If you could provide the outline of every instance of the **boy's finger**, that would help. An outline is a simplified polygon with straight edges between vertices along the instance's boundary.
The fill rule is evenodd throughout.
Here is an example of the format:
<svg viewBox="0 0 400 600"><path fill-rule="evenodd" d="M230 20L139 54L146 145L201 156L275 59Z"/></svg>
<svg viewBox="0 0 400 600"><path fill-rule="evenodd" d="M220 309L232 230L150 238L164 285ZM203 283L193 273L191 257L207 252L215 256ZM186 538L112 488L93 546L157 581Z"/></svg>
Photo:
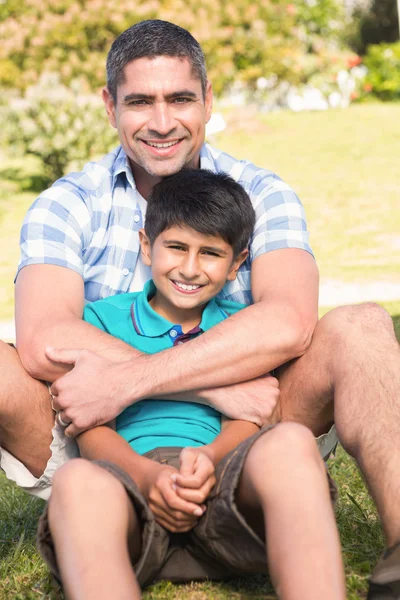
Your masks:
<svg viewBox="0 0 400 600"><path fill-rule="evenodd" d="M211 477L214 473L214 468L211 462L207 460L198 460L196 466L195 472L192 474L186 475L181 472L174 475L174 479L178 486L187 488L198 489L205 484L209 477Z"/></svg>
<svg viewBox="0 0 400 600"><path fill-rule="evenodd" d="M198 456L196 452L191 451L191 448L185 448L181 451L180 458L180 467L179 471L181 474L186 476L191 475L195 472L197 456Z"/></svg>
<svg viewBox="0 0 400 600"><path fill-rule="evenodd" d="M173 511L180 511L188 515L194 515L199 518L203 513L202 509L194 503L188 502L179 497L176 492L172 487L165 486L160 492L168 508L169 508Z"/></svg>

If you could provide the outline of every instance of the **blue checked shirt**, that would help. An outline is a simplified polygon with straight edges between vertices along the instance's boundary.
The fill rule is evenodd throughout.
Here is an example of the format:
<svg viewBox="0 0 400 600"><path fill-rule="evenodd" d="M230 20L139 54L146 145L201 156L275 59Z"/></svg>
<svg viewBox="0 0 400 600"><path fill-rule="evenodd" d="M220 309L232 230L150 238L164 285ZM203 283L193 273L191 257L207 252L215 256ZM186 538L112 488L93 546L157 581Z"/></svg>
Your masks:
<svg viewBox="0 0 400 600"><path fill-rule="evenodd" d="M144 226L145 214L140 207L145 205L136 187L127 156L122 148L118 147L98 162L89 162L80 173L72 173L59 180L50 188L42 193L28 211L22 227L20 241L21 255L18 272L27 265L38 264L50 264L72 269L81 275L84 281L85 301L91 302L130 290L139 252L139 229ZM272 172L259 168L247 161L240 161L204 143L200 156L200 167L215 172L225 172L242 185L251 198L256 214L256 226L250 242L250 252L248 258L241 266L236 280L226 284L220 294L220 298L247 304L252 303L250 271L252 262L263 253L282 248L298 248L311 252L304 211L300 201L291 188Z"/></svg>

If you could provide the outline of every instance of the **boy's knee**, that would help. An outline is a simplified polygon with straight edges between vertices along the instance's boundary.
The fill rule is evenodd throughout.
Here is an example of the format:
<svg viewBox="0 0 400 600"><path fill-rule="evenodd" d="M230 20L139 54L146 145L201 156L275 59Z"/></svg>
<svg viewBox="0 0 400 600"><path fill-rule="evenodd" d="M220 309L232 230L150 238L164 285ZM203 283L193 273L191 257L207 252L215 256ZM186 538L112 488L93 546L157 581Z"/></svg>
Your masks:
<svg viewBox="0 0 400 600"><path fill-rule="evenodd" d="M260 437L254 444L249 454L249 460L258 462L268 460L280 460L284 459L297 460L300 458L307 457L319 456L318 448L314 437L310 429L301 424L293 422L280 423Z"/></svg>
<svg viewBox="0 0 400 600"><path fill-rule="evenodd" d="M53 477L52 486L52 499L59 497L64 501L68 498L77 498L84 494L86 497L91 494L97 497L108 491L112 492L117 487L123 487L114 477L104 469L93 463L82 458L76 458L70 460L56 471Z"/></svg>

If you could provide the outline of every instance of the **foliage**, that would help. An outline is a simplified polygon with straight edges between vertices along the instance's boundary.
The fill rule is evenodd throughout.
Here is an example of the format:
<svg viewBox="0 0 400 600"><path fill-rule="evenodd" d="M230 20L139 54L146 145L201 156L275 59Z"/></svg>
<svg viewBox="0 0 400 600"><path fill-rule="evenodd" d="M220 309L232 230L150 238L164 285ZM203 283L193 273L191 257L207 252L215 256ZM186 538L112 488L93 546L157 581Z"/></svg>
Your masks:
<svg viewBox="0 0 400 600"><path fill-rule="evenodd" d="M374 0L370 9L363 16L361 21L360 34L364 52L370 44L378 44L383 42L390 43L396 42L399 38L399 31L398 8L397 0Z"/></svg>
<svg viewBox="0 0 400 600"><path fill-rule="evenodd" d="M107 119L102 101L98 95L83 93L81 82L76 80L68 87L60 83L57 75L43 74L37 85L28 88L24 98L14 96L7 107L3 108L3 137L16 154L31 154L38 157L42 163L45 182L52 182L63 175L67 167L74 163L80 164L95 154L103 154L118 140Z"/></svg>
<svg viewBox="0 0 400 600"><path fill-rule="evenodd" d="M272 76L295 84L305 80L309 74L321 69L336 51L341 19L340 0L307 1L299 0L266 0L260 3L249 0L183 0L140 0L136 3L126 0L114 3L110 12L108 0L24 0L18 3L10 0L8 9L0 9L0 85L24 90L31 85L35 85L42 72L57 72L65 84L78 77L84 77L93 91L104 85L104 68L106 53L117 35L132 24L146 18L160 18L172 21L190 30L203 46L206 56L210 78L218 95L229 88L233 81L240 80L253 89L258 78Z"/></svg>
<svg viewBox="0 0 400 600"><path fill-rule="evenodd" d="M364 85L366 90L381 100L386 101L400 100L400 42L392 44L387 44L373 45L369 46L367 54L364 59L364 63L368 70Z"/></svg>

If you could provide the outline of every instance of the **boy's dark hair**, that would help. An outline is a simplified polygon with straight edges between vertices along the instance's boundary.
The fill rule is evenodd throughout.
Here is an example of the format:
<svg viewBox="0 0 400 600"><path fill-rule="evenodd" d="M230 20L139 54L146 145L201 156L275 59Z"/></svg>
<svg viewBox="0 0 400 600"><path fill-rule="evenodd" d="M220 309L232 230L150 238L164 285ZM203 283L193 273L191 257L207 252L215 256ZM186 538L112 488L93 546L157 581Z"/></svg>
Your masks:
<svg viewBox="0 0 400 600"><path fill-rule="evenodd" d="M255 225L255 213L250 198L243 188L229 176L223 173L216 174L210 171L201 169L185 169L175 174L165 178L155 185L148 197L145 224L145 231L151 245L162 232L174 226L187 226L202 234L219 236L227 242L233 249L234 258L247 247Z"/></svg>
<svg viewBox="0 0 400 600"><path fill-rule="evenodd" d="M132 26L119 35L113 43L107 57L106 69L107 73L107 86L115 103L117 99L117 87L124 82L124 69L127 64L136 59L143 58L154 58L158 56L165 56L187 58L191 64L193 77L200 79L204 99L205 97L207 78L205 60L203 52L200 45L188 31L170 22L155 19L140 22Z"/></svg>

